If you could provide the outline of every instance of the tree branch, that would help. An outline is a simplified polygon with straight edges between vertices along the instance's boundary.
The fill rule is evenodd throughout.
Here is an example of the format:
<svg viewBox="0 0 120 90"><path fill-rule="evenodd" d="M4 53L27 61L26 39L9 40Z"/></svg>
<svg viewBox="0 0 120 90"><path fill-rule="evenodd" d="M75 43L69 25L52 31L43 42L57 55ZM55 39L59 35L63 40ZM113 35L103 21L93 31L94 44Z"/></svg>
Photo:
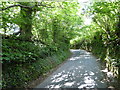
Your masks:
<svg viewBox="0 0 120 90"><path fill-rule="evenodd" d="M50 7L46 5L40 4L41 5L30 6L26 6L19 4L15 5L9 6L3 9L0 9L0 11L2 11L6 10L10 8L19 6L23 8L26 8L31 9L37 6L41 6L49 8L53 8L55 7Z"/></svg>
<svg viewBox="0 0 120 90"><path fill-rule="evenodd" d="M25 8L29 8L29 9L33 8L33 7L21 5L22 4L19 4L15 5L9 6L3 9L0 9L0 11L3 11L10 8L19 6Z"/></svg>

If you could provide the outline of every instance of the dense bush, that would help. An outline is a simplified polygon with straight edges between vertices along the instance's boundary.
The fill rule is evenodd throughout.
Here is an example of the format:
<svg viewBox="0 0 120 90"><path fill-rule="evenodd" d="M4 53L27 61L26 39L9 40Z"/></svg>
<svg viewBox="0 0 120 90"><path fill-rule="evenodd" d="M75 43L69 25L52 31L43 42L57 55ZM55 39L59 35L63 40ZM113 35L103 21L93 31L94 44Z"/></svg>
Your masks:
<svg viewBox="0 0 120 90"><path fill-rule="evenodd" d="M41 47L39 45L35 45L33 42L23 41L11 39L3 39L2 44L3 44L2 47L2 62L5 63L28 63L33 62L39 59L40 58L45 58L47 56L51 55L52 53L58 51L54 49L56 48L51 46L45 47L47 46Z"/></svg>
<svg viewBox="0 0 120 90"><path fill-rule="evenodd" d="M3 43L2 50L3 54L2 52L2 59L3 63L21 63L28 62L32 62L38 59L39 57L39 53L40 49L39 51L38 46L35 46L33 43L29 42L25 42L24 40L24 42L17 40L4 40L3 38L3 42L1 43Z"/></svg>
<svg viewBox="0 0 120 90"><path fill-rule="evenodd" d="M41 75L42 75L47 72L52 68L53 68L59 64L68 57L70 53L69 52L68 50L62 49L60 49L60 47L58 52L56 47L49 46L47 47L40 47L33 44L35 43L22 41L11 39L13 40L5 39L7 40L3 40L3 52L2 54L3 58L2 64L3 62L2 75L2 87L4 88L23 87L27 86L29 82L36 79Z"/></svg>

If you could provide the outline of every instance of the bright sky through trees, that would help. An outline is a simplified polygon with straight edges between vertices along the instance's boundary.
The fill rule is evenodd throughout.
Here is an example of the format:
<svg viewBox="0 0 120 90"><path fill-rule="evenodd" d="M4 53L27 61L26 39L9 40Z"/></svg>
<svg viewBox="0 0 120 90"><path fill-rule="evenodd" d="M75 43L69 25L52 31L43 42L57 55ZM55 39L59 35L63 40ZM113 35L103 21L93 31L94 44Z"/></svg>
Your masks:
<svg viewBox="0 0 120 90"><path fill-rule="evenodd" d="M81 8L80 7L80 12L78 12L84 14L83 19L85 25L90 25L92 21L91 17L87 16L86 17L86 12L85 14L86 10L90 4L91 0L78 0L79 3Z"/></svg>

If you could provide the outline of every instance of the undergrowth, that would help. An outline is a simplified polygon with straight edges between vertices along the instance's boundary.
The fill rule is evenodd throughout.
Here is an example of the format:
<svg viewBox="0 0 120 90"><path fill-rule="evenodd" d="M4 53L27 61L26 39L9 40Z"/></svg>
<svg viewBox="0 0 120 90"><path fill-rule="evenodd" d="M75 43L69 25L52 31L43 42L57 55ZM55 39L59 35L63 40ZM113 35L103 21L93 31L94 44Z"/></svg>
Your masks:
<svg viewBox="0 0 120 90"><path fill-rule="evenodd" d="M2 50L3 48L2 59L2 87L5 88L14 88L18 87L22 88L27 86L28 83L36 79L41 75L42 75L58 65L59 64L63 62L70 54L69 50L63 49L55 50L55 48L48 46L50 47L39 47L33 43L31 42L26 42L14 40L3 40L3 45Z"/></svg>

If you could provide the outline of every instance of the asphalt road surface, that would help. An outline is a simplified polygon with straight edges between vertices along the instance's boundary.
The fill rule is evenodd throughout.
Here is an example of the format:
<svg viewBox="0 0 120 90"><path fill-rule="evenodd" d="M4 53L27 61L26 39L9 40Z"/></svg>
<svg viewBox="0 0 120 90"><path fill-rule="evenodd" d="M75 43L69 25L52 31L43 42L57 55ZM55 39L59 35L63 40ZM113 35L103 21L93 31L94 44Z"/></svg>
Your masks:
<svg viewBox="0 0 120 90"><path fill-rule="evenodd" d="M96 58L90 53L84 50L80 50L78 49L76 50L72 50L70 51L74 54L71 57L51 75L45 80L40 84L35 88L107 88L107 83L105 79L104 75L101 70L100 68L100 64L98 63Z"/></svg>

